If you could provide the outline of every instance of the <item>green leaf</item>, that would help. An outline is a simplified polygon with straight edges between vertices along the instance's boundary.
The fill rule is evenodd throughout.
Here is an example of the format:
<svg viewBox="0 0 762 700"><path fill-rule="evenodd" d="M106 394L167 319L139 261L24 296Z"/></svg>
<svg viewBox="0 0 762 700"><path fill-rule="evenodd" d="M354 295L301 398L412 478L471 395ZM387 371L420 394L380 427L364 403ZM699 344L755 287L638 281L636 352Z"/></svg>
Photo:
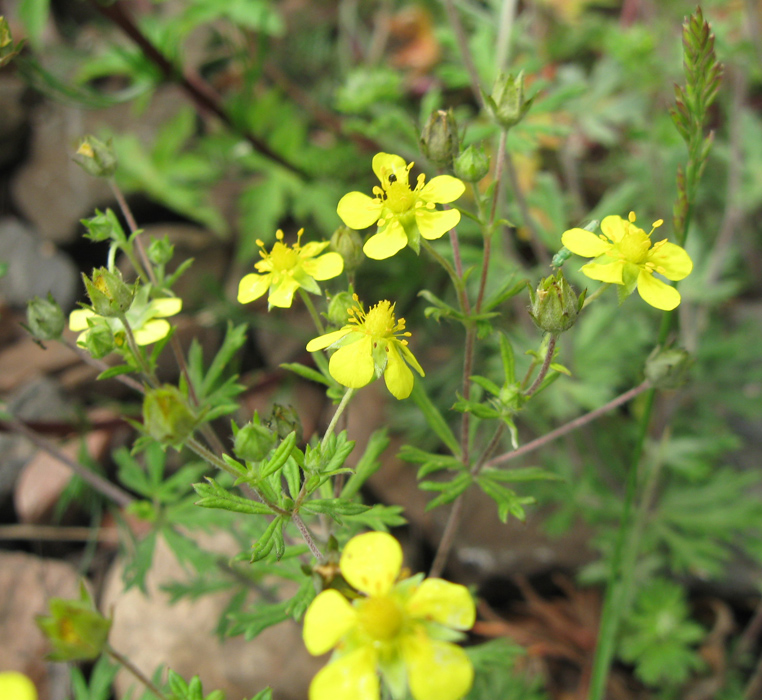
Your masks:
<svg viewBox="0 0 762 700"><path fill-rule="evenodd" d="M496 384L492 381L485 377L474 375L470 377L473 382L480 386L487 391L495 396L499 396L501 392L501 388Z"/></svg>
<svg viewBox="0 0 762 700"><path fill-rule="evenodd" d="M275 450L271 458L267 461L261 464L260 479L264 479L279 471L285 464L294 449L296 441L296 431L291 431Z"/></svg>
<svg viewBox="0 0 762 700"><path fill-rule="evenodd" d="M531 467L512 469L499 469L491 467L485 467L479 476L496 481L505 482L555 481L559 481L564 480L558 475L538 467Z"/></svg>
<svg viewBox="0 0 762 700"><path fill-rule="evenodd" d="M520 293L525 289L527 280L523 278L520 282L513 283L511 276L498 291L489 297L482 306L483 311L488 311L501 304Z"/></svg>
<svg viewBox="0 0 762 700"><path fill-rule="evenodd" d="M272 520L265 531L256 542L252 550L251 562L257 562L267 557L275 545L275 538L276 534L281 532L283 525L282 518L279 516Z"/></svg>
<svg viewBox="0 0 762 700"><path fill-rule="evenodd" d="M18 14L19 18L24 25L30 42L36 49L41 48L42 42L42 34L49 17L50 11L50 0L21 0L18 9Z"/></svg>
<svg viewBox="0 0 762 700"><path fill-rule="evenodd" d="M207 477L207 484L199 483L192 486L201 498L195 504L201 507L213 508L255 515L273 514L271 509L265 504L240 496L234 495L220 485L211 477Z"/></svg>
<svg viewBox="0 0 762 700"><path fill-rule="evenodd" d="M460 457L460 445L442 415L426 393L423 387L423 382L415 382L412 389L411 397L423 414L426 421L429 426L440 439L456 457Z"/></svg>
<svg viewBox="0 0 762 700"><path fill-rule="evenodd" d="M347 523L353 523L375 531L384 531L405 525L407 521L402 515L405 509L401 506L383 505L377 504L372 506L364 512L353 515L344 515L343 520Z"/></svg>
<svg viewBox="0 0 762 700"><path fill-rule="evenodd" d="M515 368L515 355L510 341L505 334L500 333L498 337L499 339L500 351L506 384L509 385L516 383Z"/></svg>
<svg viewBox="0 0 762 700"><path fill-rule="evenodd" d="M465 471L458 474L449 482L440 482L424 481L419 484L420 489L430 491L439 491L440 495L435 498L427 504L426 509L427 512L438 506L447 504L453 501L468 489L472 482L472 477L469 472Z"/></svg>
<svg viewBox="0 0 762 700"><path fill-rule="evenodd" d="M524 522L526 516L523 506L529 504L534 503L535 499L528 497L520 497L513 491L502 486L483 474L481 474L475 478L483 492L495 501L498 506L498 516L503 523L507 522L508 516L511 515Z"/></svg>
<svg viewBox="0 0 762 700"><path fill-rule="evenodd" d="M378 471L381 466L380 456L386 449L390 442L386 428L374 431L370 438L363 454L356 466L354 472L347 481L342 490L341 495L342 499L350 499L356 496L363 484L374 474Z"/></svg>
<svg viewBox="0 0 762 700"><path fill-rule="evenodd" d="M292 456L286 462L283 468L282 473L286 481L290 494L293 499L297 499L301 488L301 471L299 466Z"/></svg>
<svg viewBox="0 0 762 700"><path fill-rule="evenodd" d="M323 384L327 386L332 386L333 382L328 379L321 373L311 368L299 363L281 363L280 367L291 371L308 380Z"/></svg>
<svg viewBox="0 0 762 700"><path fill-rule="evenodd" d="M96 380L103 380L108 379L130 373L134 371L134 368L129 365L118 365L105 370L96 376Z"/></svg>

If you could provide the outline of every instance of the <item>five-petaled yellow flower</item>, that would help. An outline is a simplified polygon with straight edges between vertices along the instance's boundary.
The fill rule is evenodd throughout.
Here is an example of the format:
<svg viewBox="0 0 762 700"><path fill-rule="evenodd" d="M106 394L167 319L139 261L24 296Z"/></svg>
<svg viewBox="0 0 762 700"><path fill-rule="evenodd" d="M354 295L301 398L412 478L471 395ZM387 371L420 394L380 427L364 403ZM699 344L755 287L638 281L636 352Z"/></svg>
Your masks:
<svg viewBox="0 0 762 700"><path fill-rule="evenodd" d="M652 243L650 236L656 228L662 225L663 220L656 221L648 234L635 225L636 215L631 211L627 220L617 216L606 216L601 223L602 236L580 228L568 229L562 236L562 244L574 254L595 259L581 268L582 272L591 279L624 286L626 294L630 294L636 287L643 300L658 309L671 310L679 305L681 297L677 290L654 276L655 272L673 281L682 280L691 273L693 266L691 259L683 248L666 240Z"/></svg>
<svg viewBox="0 0 762 700"><path fill-rule="evenodd" d="M136 294L129 309L125 312L125 316L133 332L136 343L141 346L154 343L166 337L171 329L170 323L163 319L178 314L182 309L182 299L174 296L149 300L150 288L144 285ZM72 331L83 331L78 335L77 344L82 347L86 347L86 340L93 327L104 325L109 327L115 338L123 337L125 333L124 325L120 319L115 317L102 317L89 308L81 308L71 312L69 319L69 326Z"/></svg>
<svg viewBox="0 0 762 700"><path fill-rule="evenodd" d="M363 229L377 223L378 231L365 242L363 250L368 257L379 260L391 257L408 244L418 253L420 246L420 237L430 240L438 239L446 232L456 226L460 220L460 212L452 209L441 211L435 209L435 204L452 202L459 198L465 190L464 182L454 177L445 175L435 177L425 185L425 175L419 175L415 189L411 189L409 183L409 172L414 163L407 164L400 156L379 152L372 160L372 169L382 184L373 188L374 199L360 192L350 192L338 202L337 212L346 225L353 229Z"/></svg>
<svg viewBox="0 0 762 700"><path fill-rule="evenodd" d="M394 304L384 299L365 312L356 295L353 296L357 305L348 309L349 322L339 330L322 335L308 343L307 350L313 352L332 346L338 348L329 360L329 372L340 384L352 388L361 388L383 374L387 388L398 399L407 398L412 391L414 379L408 363L423 377L425 373L408 347L408 338L411 334L405 330L404 318L395 319Z"/></svg>
<svg viewBox="0 0 762 700"><path fill-rule="evenodd" d="M336 277L343 271L344 264L342 256L334 251L319 255L329 244L329 242L311 242L301 247L303 229L299 229L297 241L292 247L283 242L284 234L280 229L276 234L277 240L269 253L265 250L263 241L257 240L262 259L253 266L262 274L250 273L240 280L237 300L241 303L248 303L262 297L269 288L268 308L277 307L286 308L291 306L294 294L299 287L314 294L322 294L316 280L322 281Z"/></svg>
<svg viewBox="0 0 762 700"><path fill-rule="evenodd" d="M364 595L351 603L335 589L322 591L311 604L305 615L303 637L310 654L319 655L335 648L333 658L314 678L310 686L309 700L380 700L379 671L395 700L405 698L407 687L415 700L458 700L469 691L473 680L473 667L465 652L452 642L461 636L456 630L469 630L475 621L475 606L467 588L436 578L423 580L423 574L398 581L402 562L402 549L390 534L371 532L353 538L347 543L340 561L340 570L346 581Z"/></svg>

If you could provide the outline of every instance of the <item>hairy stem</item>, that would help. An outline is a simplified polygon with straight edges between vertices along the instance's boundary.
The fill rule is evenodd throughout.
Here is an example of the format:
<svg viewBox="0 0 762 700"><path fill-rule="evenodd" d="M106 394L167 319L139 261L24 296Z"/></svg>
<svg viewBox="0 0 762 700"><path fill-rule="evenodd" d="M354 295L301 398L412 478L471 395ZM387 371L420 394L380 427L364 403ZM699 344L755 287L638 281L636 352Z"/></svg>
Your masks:
<svg viewBox="0 0 762 700"><path fill-rule="evenodd" d="M149 678L125 656L118 652L109 644L107 644L105 650L108 655L132 675L152 693L160 700L169 700L161 689L156 686L150 678Z"/></svg>
<svg viewBox="0 0 762 700"><path fill-rule="evenodd" d="M547 351L538 375L530 387L524 394L527 398L534 394L539 388L548 373L554 353L558 337L556 334L550 334Z"/></svg>
<svg viewBox="0 0 762 700"><path fill-rule="evenodd" d="M318 333L320 335L324 334L324 327L321 319L308 293L299 286L298 291L310 315Z"/></svg>
<svg viewBox="0 0 762 700"><path fill-rule="evenodd" d="M330 436L333 432L337 424L340 417L346 408L356 390L349 387L345 393L331 420L321 441L321 449L325 448L325 446Z"/></svg>
<svg viewBox="0 0 762 700"><path fill-rule="evenodd" d="M302 536L316 560L320 561L323 557L306 525L298 514L295 513L291 516L294 523L300 531Z"/></svg>

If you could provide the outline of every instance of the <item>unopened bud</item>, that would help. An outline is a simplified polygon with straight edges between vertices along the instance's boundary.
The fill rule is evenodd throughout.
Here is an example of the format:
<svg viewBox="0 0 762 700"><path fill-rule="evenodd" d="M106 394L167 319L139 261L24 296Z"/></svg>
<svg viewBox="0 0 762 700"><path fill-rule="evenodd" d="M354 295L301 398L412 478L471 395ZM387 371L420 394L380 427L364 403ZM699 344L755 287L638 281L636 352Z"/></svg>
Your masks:
<svg viewBox="0 0 762 700"><path fill-rule="evenodd" d="M454 170L456 177L468 182L475 183L483 179L489 171L490 163L490 158L486 153L482 144L478 148L473 145L469 145L454 161Z"/></svg>
<svg viewBox="0 0 762 700"><path fill-rule="evenodd" d="M349 319L349 309L356 306L353 293L349 291L344 291L338 293L331 298L328 305L327 318L331 324L338 327L342 327L348 323Z"/></svg>
<svg viewBox="0 0 762 700"><path fill-rule="evenodd" d="M112 176L116 170L117 162L111 140L105 143L93 136L88 135L82 141L73 159L78 164L91 176L107 178Z"/></svg>
<svg viewBox="0 0 762 700"><path fill-rule="evenodd" d="M27 319L28 329L36 339L44 341L58 339L63 332L65 321L63 311L49 292L47 299L36 297L29 301L27 307Z"/></svg>
<svg viewBox="0 0 762 700"><path fill-rule="evenodd" d="M106 647L111 621L100 614L96 609L85 587L81 584L79 600L67 600L53 597L49 602L51 616L38 616L35 621L54 649L48 658L53 661L81 661L97 659Z"/></svg>
<svg viewBox="0 0 762 700"><path fill-rule="evenodd" d="M458 156L459 150L459 139L457 126L452 109L445 111L440 109L432 113L422 131L420 142L422 153L433 164L443 170L451 170L454 158Z"/></svg>
<svg viewBox="0 0 762 700"><path fill-rule="evenodd" d="M88 219L81 220L81 222L87 229L85 237L93 241L98 242L109 240L113 240L116 242L122 242L126 241L126 237L122 228L116 216L111 209L107 209L105 213L96 210L96 215Z"/></svg>
<svg viewBox="0 0 762 700"><path fill-rule="evenodd" d="M575 323L584 303L586 290L578 296L571 286L565 279L560 269L556 275L552 275L542 280L535 291L529 286L531 304L529 313L535 323L541 330L554 334L558 334L570 328Z"/></svg>
<svg viewBox="0 0 762 700"><path fill-rule="evenodd" d="M174 254L174 245L170 243L168 236L165 235L162 239L152 239L150 244L147 249L147 255L151 263L155 265L166 265L172 258Z"/></svg>
<svg viewBox="0 0 762 700"><path fill-rule="evenodd" d="M345 226L339 226L330 238L330 248L341 255L344 261L344 270L347 272L353 272L361 264L364 258L362 238L358 232Z"/></svg>
<svg viewBox="0 0 762 700"><path fill-rule="evenodd" d="M491 118L504 129L508 129L520 122L531 106L533 99L526 100L524 90L524 79L523 71L514 77L511 73L507 75L500 73L495 81L491 95L483 94L485 107Z"/></svg>
<svg viewBox="0 0 762 700"><path fill-rule="evenodd" d="M239 429L234 429L235 434L233 452L242 460L250 462L258 462L264 459L274 447L278 436L269 428L261 424L259 416L255 413L252 421Z"/></svg>
<svg viewBox="0 0 762 700"><path fill-rule="evenodd" d="M145 431L158 442L162 444L171 446L179 450L187 439L192 435L197 423L197 418L189 407L186 398L177 387L166 385L159 388L149 390L146 394L143 403L143 418Z"/></svg>
<svg viewBox="0 0 762 700"><path fill-rule="evenodd" d="M656 347L646 361L645 370L645 377L653 386L664 389L673 389L684 385L687 380L687 375L693 363L693 359L687 351L681 348L666 348Z"/></svg>
<svg viewBox="0 0 762 700"><path fill-rule="evenodd" d="M273 404L268 422L269 426L276 432L279 439L283 440L292 432L296 432L296 439L297 443L302 441L303 435L303 430L299 416L296 410L291 406L283 406L279 404Z"/></svg>
<svg viewBox="0 0 762 700"><path fill-rule="evenodd" d="M94 269L92 279L83 274L83 279L95 313L105 317L117 317L123 315L130 307L134 298L136 290L136 285L127 285L123 280L121 273L117 270L112 271L105 268Z"/></svg>

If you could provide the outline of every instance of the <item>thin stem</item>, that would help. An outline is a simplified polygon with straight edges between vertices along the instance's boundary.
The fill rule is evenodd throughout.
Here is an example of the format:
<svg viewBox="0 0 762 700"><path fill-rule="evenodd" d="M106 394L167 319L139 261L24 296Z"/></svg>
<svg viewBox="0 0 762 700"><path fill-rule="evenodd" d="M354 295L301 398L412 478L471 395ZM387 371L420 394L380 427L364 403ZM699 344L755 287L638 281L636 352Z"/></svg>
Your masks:
<svg viewBox="0 0 762 700"><path fill-rule="evenodd" d="M77 354L83 361L102 372L112 368L108 364L95 358L74 343L63 336L57 340L61 343ZM133 378L126 375L117 375L112 378L118 381L140 393L145 393L144 387Z"/></svg>
<svg viewBox="0 0 762 700"><path fill-rule="evenodd" d="M148 383L155 387L159 385L158 379L153 371L150 367L135 339L133 331L129 322L124 313L119 318L125 330L128 345Z"/></svg>
<svg viewBox="0 0 762 700"><path fill-rule="evenodd" d="M298 291L312 319L319 334L322 335L325 331L321 319L308 293L303 288L299 287Z"/></svg>
<svg viewBox="0 0 762 700"><path fill-rule="evenodd" d="M321 449L324 449L329 438L336 426L340 417L354 394L356 390L350 387L345 393L331 420L321 441Z"/></svg>
<svg viewBox="0 0 762 700"><path fill-rule="evenodd" d="M3 422L15 432L22 435L43 450L68 467L77 475L97 491L111 500L122 508L132 503L133 497L128 493L99 475L93 472L67 455L54 443L30 428L21 421L13 416Z"/></svg>
<svg viewBox="0 0 762 700"><path fill-rule="evenodd" d="M452 507L436 554L429 575L430 578L437 578L441 576L453 545L455 537L461 521L464 504L465 492L455 500Z"/></svg>
<svg viewBox="0 0 762 700"><path fill-rule="evenodd" d="M449 276L457 293L461 310L467 313L468 309L468 304L462 279L456 272L455 268L441 254L437 252L433 245L423 238L422 243L424 248L443 268Z"/></svg>
<svg viewBox="0 0 762 700"><path fill-rule="evenodd" d="M509 62L511 38L516 12L517 4L517 0L503 0L499 20L495 59L496 74L505 70Z"/></svg>
<svg viewBox="0 0 762 700"><path fill-rule="evenodd" d="M294 513L291 517L295 525L296 525L314 557L319 561L322 560L323 556L316 544L306 525L298 514Z"/></svg>
<svg viewBox="0 0 762 700"><path fill-rule="evenodd" d="M125 656L118 652L109 644L107 644L105 650L107 654L123 667L160 700L169 700L161 689L156 686L150 678L149 678Z"/></svg>
<svg viewBox="0 0 762 700"><path fill-rule="evenodd" d="M463 275L463 267L458 237L456 227L450 230L449 234L453 255L455 270L458 278L462 281Z"/></svg>
<svg viewBox="0 0 762 700"><path fill-rule="evenodd" d="M527 398L536 392L545 378L549 370L553 357L558 336L554 334L550 334L546 354L538 375L529 389L524 393Z"/></svg>
<svg viewBox="0 0 762 700"><path fill-rule="evenodd" d="M30 540L76 542L86 542L94 540L101 542L114 544L118 543L119 537L115 527L108 528L104 527L96 528L80 526L52 526L28 524L0 525L0 540Z"/></svg>
<svg viewBox="0 0 762 700"><path fill-rule="evenodd" d="M540 448L573 431L595 420L610 411L628 402L651 387L650 383L646 381L622 394L606 404L524 445L517 449L494 458L487 462L486 466L492 467L514 460Z"/></svg>
<svg viewBox="0 0 762 700"><path fill-rule="evenodd" d="M211 451L204 445L194 438L189 438L184 444L186 446L211 465L237 478L241 477L241 474L216 454Z"/></svg>
<svg viewBox="0 0 762 700"><path fill-rule="evenodd" d="M147 276L151 283L156 285L157 280L144 246L140 234L133 237L142 265L137 263L128 249L124 251L129 257L139 276L143 278ZM113 178L109 178L108 182L111 190L116 200L132 234L138 233L138 225L128 204L125 197Z"/></svg>
<svg viewBox="0 0 762 700"><path fill-rule="evenodd" d="M592 294L586 297L582 308L585 308L594 301L602 295L611 285L611 283L604 283Z"/></svg>
<svg viewBox="0 0 762 700"><path fill-rule="evenodd" d="M476 68L468 43L468 39L456 10L453 0L445 0L445 6L449 22L454 33L463 64L469 76L470 86L478 105L483 106L483 99L480 87L480 80Z"/></svg>

